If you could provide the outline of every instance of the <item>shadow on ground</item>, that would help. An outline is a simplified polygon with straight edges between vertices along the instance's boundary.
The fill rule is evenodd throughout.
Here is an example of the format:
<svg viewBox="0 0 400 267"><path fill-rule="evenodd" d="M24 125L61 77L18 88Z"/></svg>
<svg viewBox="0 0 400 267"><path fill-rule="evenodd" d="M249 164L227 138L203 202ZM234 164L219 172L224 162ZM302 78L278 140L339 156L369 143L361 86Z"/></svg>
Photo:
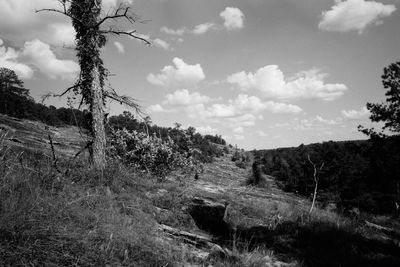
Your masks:
<svg viewBox="0 0 400 267"><path fill-rule="evenodd" d="M295 259L307 266L400 266L400 247L390 240L379 240L375 238L367 238L361 233L354 232L354 230L341 228L329 223L312 223L305 225L301 225L297 222L286 222L279 225L273 230L263 226L257 226L249 228L244 228L238 227L234 230L230 229L230 236L219 236L219 241L226 246L232 246L234 241L237 248L242 249L251 250L257 247L262 246L273 250L283 259Z"/></svg>

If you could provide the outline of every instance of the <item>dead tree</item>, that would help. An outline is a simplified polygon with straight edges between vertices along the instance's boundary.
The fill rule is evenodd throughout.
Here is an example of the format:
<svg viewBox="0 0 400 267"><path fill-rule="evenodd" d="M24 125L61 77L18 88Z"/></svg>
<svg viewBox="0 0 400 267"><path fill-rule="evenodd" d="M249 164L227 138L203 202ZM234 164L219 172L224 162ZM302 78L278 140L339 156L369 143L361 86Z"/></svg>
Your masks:
<svg viewBox="0 0 400 267"><path fill-rule="evenodd" d="M315 186L314 188L313 199L311 207L309 213L311 213L314 207L316 199L318 188L318 182L319 180L317 176L317 172L318 170L321 171L324 165L324 161L318 169L317 166L311 159L309 155L307 155L308 160L311 164L313 167L313 175Z"/></svg>
<svg viewBox="0 0 400 267"><path fill-rule="evenodd" d="M91 159L95 168L102 170L105 168L106 160L105 155L106 141L104 121L106 98L114 100L132 107L139 111L140 109L135 100L125 96L120 96L111 88L105 88L105 82L109 73L104 66L100 55L101 49L107 42L106 35L125 35L142 41L147 44L151 44L147 40L135 34L135 30L128 31L119 29L109 23L124 20L132 24L138 22L138 18L132 13L129 6L125 6L121 4L111 13L106 13L102 12L102 0L58 0L61 9L41 9L36 12L45 11L59 13L70 18L73 26L76 32L75 44L75 48L80 67L80 72L79 77L75 84L67 89L62 95L72 90L76 94L82 97L81 102L87 105L92 115L92 148Z"/></svg>

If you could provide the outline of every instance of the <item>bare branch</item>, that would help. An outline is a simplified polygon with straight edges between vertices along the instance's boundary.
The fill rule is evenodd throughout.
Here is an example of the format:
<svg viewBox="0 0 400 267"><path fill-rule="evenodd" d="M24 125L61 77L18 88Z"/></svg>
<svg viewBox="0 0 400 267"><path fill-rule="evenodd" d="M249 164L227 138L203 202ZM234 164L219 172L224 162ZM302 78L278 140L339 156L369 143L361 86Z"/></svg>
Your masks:
<svg viewBox="0 0 400 267"><path fill-rule="evenodd" d="M142 111L142 107L136 102L138 101L130 97L123 95L121 96L117 94L114 90L110 90L108 91L104 91L104 95L109 98L134 109L136 113L141 115L145 113Z"/></svg>
<svg viewBox="0 0 400 267"><path fill-rule="evenodd" d="M137 39L144 42L145 44L150 45L151 45L151 42L150 42L144 38L136 35L135 36L136 30L128 31L123 31L116 29L114 29L110 27L109 30L101 30L100 32L103 34L109 34L122 35L126 35L133 38Z"/></svg>
<svg viewBox="0 0 400 267"><path fill-rule="evenodd" d="M67 7L67 3L71 3L71 1L69 0L58 0L58 1L61 5L62 6L62 10L57 9L53 8L47 8L36 10L34 11L37 13L43 12L44 11L49 12L53 12L61 14L66 16L72 19L73 20L75 20L82 24L83 24L83 22L75 17L69 12L68 13Z"/></svg>
<svg viewBox="0 0 400 267"><path fill-rule="evenodd" d="M127 20L132 24L135 22L136 22L136 17L135 19L134 15L129 12L130 7L124 7L121 3L118 8L115 11L113 15L108 15L108 14L103 18L94 26L92 27L98 27L108 20L113 20L115 21L120 18L123 18Z"/></svg>
<svg viewBox="0 0 400 267"><path fill-rule="evenodd" d="M61 97L63 96L71 90L80 86L81 84L82 83L78 83L72 86L67 88L63 93L59 94L49 93L45 95L42 96L42 103L47 99L50 97Z"/></svg>

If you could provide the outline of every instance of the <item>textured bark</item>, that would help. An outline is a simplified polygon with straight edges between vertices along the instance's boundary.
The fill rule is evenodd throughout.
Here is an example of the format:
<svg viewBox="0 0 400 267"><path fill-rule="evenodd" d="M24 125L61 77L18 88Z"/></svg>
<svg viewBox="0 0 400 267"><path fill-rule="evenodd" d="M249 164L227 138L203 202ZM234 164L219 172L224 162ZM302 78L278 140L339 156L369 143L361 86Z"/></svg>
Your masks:
<svg viewBox="0 0 400 267"><path fill-rule="evenodd" d="M104 103L103 92L101 87L100 78L100 74L96 67L92 72L93 81L92 88L92 96L91 111L93 120L92 123L93 145L92 146L92 160L95 168L102 170L105 168L106 161L105 156L106 140L104 122Z"/></svg>

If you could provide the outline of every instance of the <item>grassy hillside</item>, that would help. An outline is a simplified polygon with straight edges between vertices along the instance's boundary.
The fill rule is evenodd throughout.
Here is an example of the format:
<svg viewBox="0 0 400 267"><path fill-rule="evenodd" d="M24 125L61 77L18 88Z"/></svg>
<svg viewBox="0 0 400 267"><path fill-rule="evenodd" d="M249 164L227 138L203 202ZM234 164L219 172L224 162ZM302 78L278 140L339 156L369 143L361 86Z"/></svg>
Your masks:
<svg viewBox="0 0 400 267"><path fill-rule="evenodd" d="M58 160L56 169L45 133L38 129L45 125L5 118L1 129L16 129L13 136L1 130L0 147L0 266L234 266L400 266L399 234L395 231L400 225L397 221L387 217L369 216L363 214L356 218L348 218L331 211L317 207L313 213L309 214L310 201L297 195L282 191L272 177L264 176L263 187L248 186L248 180L251 176L251 168L240 168L232 159L235 154L233 149L229 149L227 154L205 165L197 180L194 176L177 171L160 181L159 177L144 173L111 158L104 173L97 172L86 165L85 154L74 158L60 156L76 154L79 143L67 137L80 135L72 128L68 128L64 136L64 130L52 128L56 142L61 142L55 148ZM60 153L64 147L71 147L71 153Z"/></svg>

